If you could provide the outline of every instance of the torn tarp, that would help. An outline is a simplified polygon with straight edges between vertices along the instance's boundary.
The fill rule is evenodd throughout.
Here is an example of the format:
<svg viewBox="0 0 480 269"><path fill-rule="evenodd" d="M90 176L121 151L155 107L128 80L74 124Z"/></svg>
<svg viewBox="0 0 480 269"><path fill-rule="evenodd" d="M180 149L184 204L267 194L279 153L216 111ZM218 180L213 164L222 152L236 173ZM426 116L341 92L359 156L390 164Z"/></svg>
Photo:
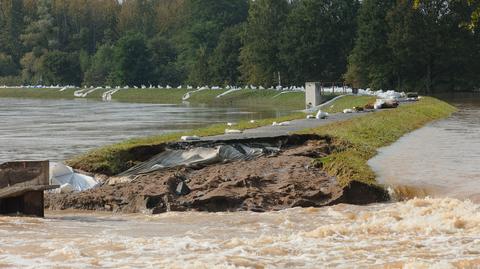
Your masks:
<svg viewBox="0 0 480 269"><path fill-rule="evenodd" d="M242 144L234 144L232 145L218 145L212 148L206 147L196 147L191 149L181 150L168 150L157 155L145 162L133 167L120 175L122 177L126 177L156 171L161 169L182 166L190 167L201 166L232 161L244 160L248 160L256 158L266 154L280 151L277 148L257 146L253 147Z"/></svg>

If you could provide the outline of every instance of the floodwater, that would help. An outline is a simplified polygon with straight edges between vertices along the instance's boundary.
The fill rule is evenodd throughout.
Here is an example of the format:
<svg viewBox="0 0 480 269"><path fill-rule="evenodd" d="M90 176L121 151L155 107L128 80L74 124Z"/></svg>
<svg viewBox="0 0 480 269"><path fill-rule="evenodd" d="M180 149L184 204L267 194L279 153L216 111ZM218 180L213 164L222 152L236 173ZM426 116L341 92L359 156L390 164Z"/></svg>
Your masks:
<svg viewBox="0 0 480 269"><path fill-rule="evenodd" d="M391 146L381 149L379 154L369 162L377 175L378 182L391 186L392 190L401 198L430 196L439 198L450 197L461 199L469 199L480 204L480 96L469 99L454 99L453 103L460 110L449 118L444 120L438 121L405 136Z"/></svg>
<svg viewBox="0 0 480 269"><path fill-rule="evenodd" d="M245 119L257 119L285 115L289 111L276 111L265 109L239 108L195 107L172 105L144 104L112 102L101 102L83 99L67 100L11 99L0 98L0 162L15 160L39 160L48 159L54 161L61 161L99 146L109 144L136 137L154 135L197 128L216 123L223 123Z"/></svg>
<svg viewBox="0 0 480 269"><path fill-rule="evenodd" d="M464 106L461 111L450 119L438 122L407 136L397 143L383 150L376 162L375 170L392 186L406 184L415 186L434 198L416 198L411 200L365 206L339 205L317 209L309 208L296 208L278 212L258 213L249 212L209 213L188 212L182 213L169 213L153 216L79 212L47 212L46 219L0 217L0 267L13 268L238 268L480 268L480 204L465 198L475 198L480 189L477 185L479 157L479 122L478 107ZM385 170L399 171L390 179L383 177ZM398 160L385 166L378 165L391 158ZM416 163L429 160L422 165Z"/></svg>
<svg viewBox="0 0 480 269"><path fill-rule="evenodd" d="M379 204L366 207L343 205L315 209L311 208L303 209L297 208L278 212L262 213L243 212L231 213L168 213L154 216L138 215L115 215L96 213L48 213L46 219L14 218L0 217L0 267L27 268L278 268L480 268L480 209L478 204L446 198L442 199L419 199L390 204Z"/></svg>

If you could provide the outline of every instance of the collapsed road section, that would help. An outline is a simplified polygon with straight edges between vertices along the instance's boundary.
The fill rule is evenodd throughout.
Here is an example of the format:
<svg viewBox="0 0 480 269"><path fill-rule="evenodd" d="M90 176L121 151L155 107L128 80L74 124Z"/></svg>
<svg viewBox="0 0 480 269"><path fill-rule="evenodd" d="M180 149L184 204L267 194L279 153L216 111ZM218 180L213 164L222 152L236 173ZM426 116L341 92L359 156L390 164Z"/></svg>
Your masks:
<svg viewBox="0 0 480 269"><path fill-rule="evenodd" d="M133 167L117 176L106 179L101 186L86 191L71 193L47 193L46 206L56 210L66 209L103 210L128 213L142 212L155 214L171 211L187 211L191 210L212 212L246 210L259 212L297 207L317 207L341 203L363 204L388 200L388 195L382 188L353 181L348 187L339 186L335 178L326 174L316 160L329 155L335 148L330 138L313 135L291 135L271 138L263 138L221 141L182 142L166 144L163 150L149 160Z"/></svg>

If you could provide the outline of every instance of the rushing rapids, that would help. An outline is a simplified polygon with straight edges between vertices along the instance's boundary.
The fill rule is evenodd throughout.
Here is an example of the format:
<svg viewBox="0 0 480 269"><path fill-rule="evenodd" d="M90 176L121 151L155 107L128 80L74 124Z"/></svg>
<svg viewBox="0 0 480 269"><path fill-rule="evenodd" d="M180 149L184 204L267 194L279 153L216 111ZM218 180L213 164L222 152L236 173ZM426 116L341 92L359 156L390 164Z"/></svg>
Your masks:
<svg viewBox="0 0 480 269"><path fill-rule="evenodd" d="M224 268L233 267L260 268L302 268L339 267L350 268L354 264L360 268L478 268L480 264L480 205L449 198L439 199L426 198L394 203L365 206L339 205L321 208L291 209L277 212L261 213L244 212L230 213L168 213L154 216L138 215L109 215L97 213L49 213L46 219L14 218L0 218L0 267L26 267L35 268L68 267L78 268L99 266L113 268L135 267L142 268Z"/></svg>

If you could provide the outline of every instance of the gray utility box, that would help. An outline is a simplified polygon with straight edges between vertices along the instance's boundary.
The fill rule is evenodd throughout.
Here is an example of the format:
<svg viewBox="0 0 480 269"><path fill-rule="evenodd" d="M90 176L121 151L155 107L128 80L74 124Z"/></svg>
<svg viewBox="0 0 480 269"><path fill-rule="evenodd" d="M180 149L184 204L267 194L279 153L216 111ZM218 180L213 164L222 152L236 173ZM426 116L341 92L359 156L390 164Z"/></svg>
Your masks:
<svg viewBox="0 0 480 269"><path fill-rule="evenodd" d="M321 104L322 102L322 90L321 83L317 82L307 82L305 87L306 91L305 95L306 97L306 107L309 108L315 107Z"/></svg>
<svg viewBox="0 0 480 269"><path fill-rule="evenodd" d="M11 162L0 164L0 214L16 215L20 214L40 217L44 217L44 190L54 189L60 186L55 185L50 185L49 180L49 161L20 161L18 162Z"/></svg>

